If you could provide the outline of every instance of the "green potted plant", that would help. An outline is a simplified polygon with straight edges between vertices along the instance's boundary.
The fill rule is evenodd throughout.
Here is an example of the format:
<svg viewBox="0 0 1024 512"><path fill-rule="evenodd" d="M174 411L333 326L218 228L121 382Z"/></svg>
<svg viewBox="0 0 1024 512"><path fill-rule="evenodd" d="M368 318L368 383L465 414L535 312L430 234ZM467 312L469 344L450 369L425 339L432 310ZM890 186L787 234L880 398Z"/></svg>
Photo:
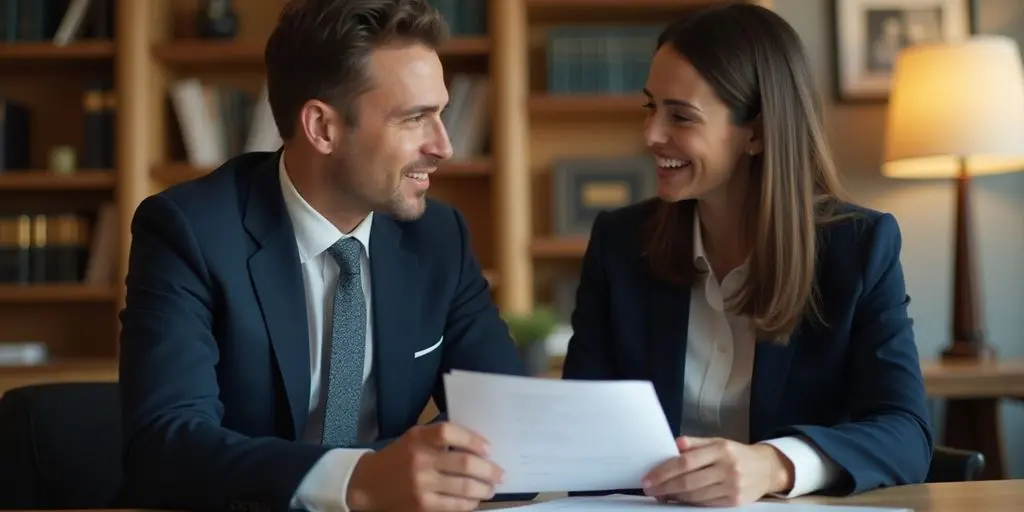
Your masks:
<svg viewBox="0 0 1024 512"><path fill-rule="evenodd" d="M504 317L526 367L527 372L531 375L537 375L546 371L549 363L549 356L545 342L558 325L557 315L548 308L538 308L529 313L523 314L509 314Z"/></svg>

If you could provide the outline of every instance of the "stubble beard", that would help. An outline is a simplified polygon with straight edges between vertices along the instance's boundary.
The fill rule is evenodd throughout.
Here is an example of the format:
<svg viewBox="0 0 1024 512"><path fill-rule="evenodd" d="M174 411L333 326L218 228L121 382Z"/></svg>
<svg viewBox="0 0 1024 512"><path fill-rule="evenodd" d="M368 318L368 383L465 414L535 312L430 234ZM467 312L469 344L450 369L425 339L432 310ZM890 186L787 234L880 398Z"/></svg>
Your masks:
<svg viewBox="0 0 1024 512"><path fill-rule="evenodd" d="M387 204L387 210L390 215L396 219L402 221L411 221L419 219L425 213L426 205L426 191L416 193L415 197L411 199L407 198L402 189L403 180L405 179L403 172L403 176L399 178L399 185L395 189Z"/></svg>

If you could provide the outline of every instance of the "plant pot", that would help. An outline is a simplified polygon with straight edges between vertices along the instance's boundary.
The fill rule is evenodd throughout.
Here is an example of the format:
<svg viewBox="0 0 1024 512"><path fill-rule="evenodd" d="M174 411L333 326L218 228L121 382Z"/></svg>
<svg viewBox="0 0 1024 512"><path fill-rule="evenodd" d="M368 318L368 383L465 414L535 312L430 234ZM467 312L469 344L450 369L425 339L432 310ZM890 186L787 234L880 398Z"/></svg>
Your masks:
<svg viewBox="0 0 1024 512"><path fill-rule="evenodd" d="M544 373L548 370L549 362L549 356L544 341L532 341L519 345L519 351L520 355L524 362L526 369L528 375L539 375Z"/></svg>

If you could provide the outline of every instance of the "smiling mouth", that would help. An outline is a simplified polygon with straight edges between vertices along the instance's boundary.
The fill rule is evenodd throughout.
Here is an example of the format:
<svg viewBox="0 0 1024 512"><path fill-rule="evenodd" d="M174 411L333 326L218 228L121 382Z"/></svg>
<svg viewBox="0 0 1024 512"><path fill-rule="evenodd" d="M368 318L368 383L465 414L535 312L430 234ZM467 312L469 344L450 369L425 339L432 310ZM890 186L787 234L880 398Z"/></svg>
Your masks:
<svg viewBox="0 0 1024 512"><path fill-rule="evenodd" d="M427 181L429 177L430 172L416 172L412 173L407 173L406 176L410 179L420 182Z"/></svg>
<svg viewBox="0 0 1024 512"><path fill-rule="evenodd" d="M679 170L688 168L692 166L692 161L679 159L667 158L656 156L656 162L658 167L662 169Z"/></svg>

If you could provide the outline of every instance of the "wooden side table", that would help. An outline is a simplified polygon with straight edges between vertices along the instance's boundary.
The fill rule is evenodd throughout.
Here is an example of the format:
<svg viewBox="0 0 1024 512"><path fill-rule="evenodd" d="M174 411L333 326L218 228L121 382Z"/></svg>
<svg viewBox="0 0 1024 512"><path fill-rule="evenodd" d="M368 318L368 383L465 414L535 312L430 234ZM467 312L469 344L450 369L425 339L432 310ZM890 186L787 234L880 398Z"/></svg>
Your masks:
<svg viewBox="0 0 1024 512"><path fill-rule="evenodd" d="M943 427L943 444L956 448L981 452L985 456L986 462L981 478L987 480L1003 479L1007 475L999 406L1002 398L1024 399L1024 360L962 361L948 362L930 361L922 363L922 370L928 395L934 398L945 398L947 403Z"/></svg>

